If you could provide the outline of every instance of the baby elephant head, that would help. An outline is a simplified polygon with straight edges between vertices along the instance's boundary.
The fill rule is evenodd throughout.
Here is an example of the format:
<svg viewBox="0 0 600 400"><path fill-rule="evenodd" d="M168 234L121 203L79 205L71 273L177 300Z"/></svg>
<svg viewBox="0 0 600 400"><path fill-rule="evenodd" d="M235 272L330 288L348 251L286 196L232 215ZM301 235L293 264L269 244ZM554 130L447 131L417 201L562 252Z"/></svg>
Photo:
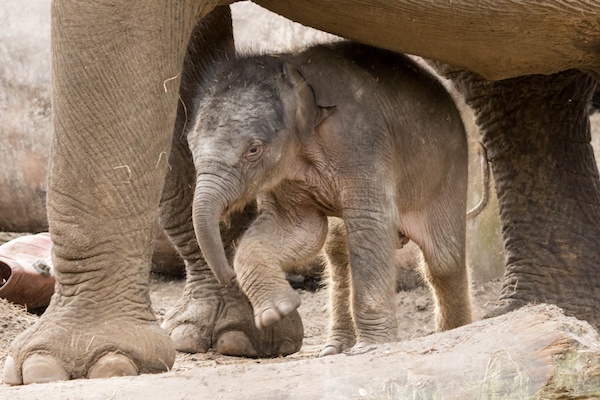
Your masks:
<svg viewBox="0 0 600 400"><path fill-rule="evenodd" d="M230 285L235 282L235 273L228 263L220 236L219 221L235 210L240 210L259 195L267 192L286 179L299 164L303 150L315 132L316 128L328 114L331 109L317 106L314 92L297 68L287 63L283 64L275 58L251 58L223 63L199 101L194 125L188 134L188 140L196 169L196 183L193 206L193 219L196 235L204 256L220 283Z"/></svg>

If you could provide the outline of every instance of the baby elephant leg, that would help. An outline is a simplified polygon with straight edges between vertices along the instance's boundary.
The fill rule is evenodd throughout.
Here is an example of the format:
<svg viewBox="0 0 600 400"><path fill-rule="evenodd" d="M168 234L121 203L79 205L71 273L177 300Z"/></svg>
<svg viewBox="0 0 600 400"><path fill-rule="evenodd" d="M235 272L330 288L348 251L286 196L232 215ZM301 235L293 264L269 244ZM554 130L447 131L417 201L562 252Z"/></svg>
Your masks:
<svg viewBox="0 0 600 400"><path fill-rule="evenodd" d="M396 240L396 230L390 222L394 220L384 213L380 213L376 216L354 209L344 214L347 231L352 290L352 310L357 336L357 343L352 350L358 351L367 344L391 342L397 340L397 323L394 306L396 274L393 261L393 256Z"/></svg>
<svg viewBox="0 0 600 400"><path fill-rule="evenodd" d="M304 263L316 256L323 245L327 232L327 220L325 216L313 209L296 207L289 213L281 214L283 204L271 205L268 200L261 202L262 211L258 217L244 234L237 246L234 264L240 286L249 299L253 307L255 318L255 323L258 328L264 328L273 324L294 311L300 304L300 296L288 283L283 272L288 265Z"/></svg>
<svg viewBox="0 0 600 400"><path fill-rule="evenodd" d="M472 322L472 316L469 277L466 265L465 248L465 220L464 214L442 213L435 213L438 217L435 223L426 220L423 226L425 230L421 236L413 239L419 246L423 252L424 262L422 266L422 271L432 290L436 306L436 330L441 331L452 329ZM444 221L439 219L440 215L457 215L452 221L450 217Z"/></svg>
<svg viewBox="0 0 600 400"><path fill-rule="evenodd" d="M469 285L468 275L464 263L454 263L454 257L461 257L457 254L450 254L444 250L433 249L423 252L425 261L424 270L424 274L433 291L436 307L436 330L441 331L452 329L472 322L472 316Z"/></svg>
<svg viewBox="0 0 600 400"><path fill-rule="evenodd" d="M337 218L329 218L329 233L324 247L327 259L326 274L328 275L329 309L330 316L328 337L320 355L322 356L338 354L354 345L356 340L355 327L351 312L351 282L346 230L343 221Z"/></svg>

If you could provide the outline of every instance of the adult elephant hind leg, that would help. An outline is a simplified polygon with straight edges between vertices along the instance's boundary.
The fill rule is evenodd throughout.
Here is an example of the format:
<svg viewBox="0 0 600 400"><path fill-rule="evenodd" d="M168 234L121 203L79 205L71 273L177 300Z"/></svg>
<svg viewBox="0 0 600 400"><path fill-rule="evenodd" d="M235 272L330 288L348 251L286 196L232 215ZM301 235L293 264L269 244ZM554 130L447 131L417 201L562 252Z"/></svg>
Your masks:
<svg viewBox="0 0 600 400"><path fill-rule="evenodd" d="M467 101L475 110L496 183L507 265L498 307L490 316L506 312L530 303L548 302L559 306L568 314L586 320L596 327L600 327L600 246L600 184L598 171L590 141L589 104L595 85L595 80L582 71L567 71L550 76L529 76L492 83L472 74L463 72L451 74Z"/></svg>
<svg viewBox="0 0 600 400"><path fill-rule="evenodd" d="M150 308L147 279L152 251L151 245L161 191L167 167L165 154L170 153L170 135L175 119L178 79L182 65L188 38L201 11L195 2L155 2L143 8L133 8L126 2L69 2L57 0L52 3L54 132L48 194L49 227L53 242L53 258L56 275L56 292L44 316L13 342L4 370L4 382L14 384L86 377L97 377L165 371L173 364L175 352L169 338L158 326Z"/></svg>
<svg viewBox="0 0 600 400"><path fill-rule="evenodd" d="M450 210L446 207L450 204L451 194L444 198L444 205L436 207L434 202L428 205L427 213L417 220L416 226L408 230L408 234L422 250L423 258L421 269L423 275L431 288L435 303L436 329L440 331L452 329L472 322L472 308L468 270L466 265L465 248L465 212L464 201L457 202L462 206Z"/></svg>

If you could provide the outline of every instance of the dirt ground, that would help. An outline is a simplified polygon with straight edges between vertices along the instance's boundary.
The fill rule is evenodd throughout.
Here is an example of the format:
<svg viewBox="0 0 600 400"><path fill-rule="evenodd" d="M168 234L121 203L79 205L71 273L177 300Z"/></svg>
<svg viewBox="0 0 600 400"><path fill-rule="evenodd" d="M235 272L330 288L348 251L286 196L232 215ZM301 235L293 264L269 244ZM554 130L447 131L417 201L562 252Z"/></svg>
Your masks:
<svg viewBox="0 0 600 400"><path fill-rule="evenodd" d="M433 304L428 288L420 287L412 290L399 292L396 297L398 324L398 336L401 341L413 339L434 333L435 325L433 317ZM305 290L297 289L302 299L302 305L298 308L304 324L304 339L302 348L299 353L286 357L286 361L318 356L321 345L325 342L328 324L327 301L326 288L320 288L314 292ZM160 320L172 305L174 305L183 287L183 282L166 277L155 276L151 277L151 297L154 310ZM179 353L176 360L173 370L178 371L214 363L222 364L248 362L248 360L232 357L219 356L215 354L201 355L194 355ZM473 294L475 306L475 316L477 320L481 319L491 307L493 302L497 300L500 288L500 280L494 280L473 288Z"/></svg>
<svg viewBox="0 0 600 400"><path fill-rule="evenodd" d="M203 354L194 354L178 353L172 371L187 371L227 364L253 366L251 365L289 362L317 357L321 346L325 341L327 330L327 294L325 288L320 287L315 291L297 289L303 299L299 311L303 319L305 332L303 346L299 353L283 358L258 360L224 356L213 353ZM429 335L434 332L433 305L428 289L423 287L418 287L411 290L399 292L396 296L399 341L404 341ZM0 299L0 367L2 367L7 354L7 349L14 337L36 321L38 317L28 313L23 309ZM184 280L163 275L152 274L150 284L152 306L160 322L167 311L175 304L184 286ZM473 286L474 313L477 320L481 319L498 297L500 286L499 279ZM152 374L132 379L146 380L150 386L156 378ZM19 234L0 234L0 243L15 237ZM80 383L83 396L87 382L81 379ZM44 399L49 400L62 398L44 394ZM1 390L9 386L2 384L0 388L0 399L4 399ZM44 392L44 385L39 385L40 394Z"/></svg>

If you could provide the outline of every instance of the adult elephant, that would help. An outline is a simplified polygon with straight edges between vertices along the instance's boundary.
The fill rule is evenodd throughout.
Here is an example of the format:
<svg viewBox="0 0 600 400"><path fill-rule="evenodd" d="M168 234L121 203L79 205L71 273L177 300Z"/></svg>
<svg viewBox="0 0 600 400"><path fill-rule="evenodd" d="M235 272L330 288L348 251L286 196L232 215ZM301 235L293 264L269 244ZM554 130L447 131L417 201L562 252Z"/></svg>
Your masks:
<svg viewBox="0 0 600 400"><path fill-rule="evenodd" d="M150 310L146 280L151 254L151 237L165 180L161 217L189 265L186 299L170 317L166 327L178 348L204 352L209 345L225 353L255 355L284 354L297 348L299 321L292 319L270 332L258 332L252 329L250 310L237 288L220 288L203 263L187 222L177 218L189 197L189 169L173 164L186 157L168 157L171 152L187 154L178 134L185 123L189 96L184 83L201 75L214 51L233 51L230 14L215 1L155 1L139 5L124 1L54 1L52 14L54 119L55 127L48 193L48 209L58 285L51 306L38 323L16 340L5 365L4 381L13 384L84 377L96 377L164 371L173 364L174 352L168 336L159 329ZM530 302L552 302L599 327L600 292L600 185L591 146L587 110L600 66L600 3L584 1L560 2L456 0L452 2L372 1L365 0L316 2L296 0L260 0L260 4L291 19L359 41L397 51L414 53L461 68L439 67L456 79L467 100L476 110L496 180L507 256L507 270L499 310L506 311ZM197 69L182 73L187 46L191 39L189 56L196 60ZM178 109L180 114L172 147L171 139Z"/></svg>

